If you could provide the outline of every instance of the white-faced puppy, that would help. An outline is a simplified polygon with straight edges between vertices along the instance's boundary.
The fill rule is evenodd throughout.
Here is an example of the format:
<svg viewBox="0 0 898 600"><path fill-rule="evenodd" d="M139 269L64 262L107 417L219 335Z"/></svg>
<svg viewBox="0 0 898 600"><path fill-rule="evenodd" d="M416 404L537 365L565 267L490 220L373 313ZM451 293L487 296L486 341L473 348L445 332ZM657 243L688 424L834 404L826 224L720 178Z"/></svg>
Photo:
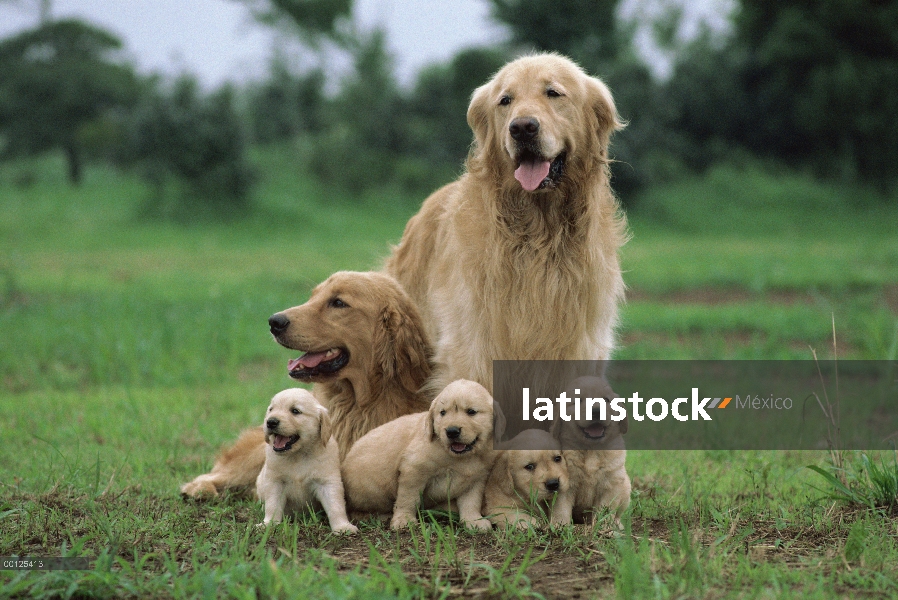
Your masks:
<svg viewBox="0 0 898 600"><path fill-rule="evenodd" d="M552 434L559 442L567 462L574 499L573 515L574 523L595 522L596 513L603 508L608 508L614 513L616 526L620 527L620 517L629 505L631 492L631 483L625 468L626 453L623 435L628 430L627 420L614 421L609 418L602 420L599 415L593 415L593 419L587 419L584 410L583 419L569 421L557 420L553 423ZM591 398L604 398L608 403L617 396L604 379L597 377L580 377L573 381L567 388L568 397Z"/></svg>
<svg viewBox="0 0 898 600"><path fill-rule="evenodd" d="M573 495L570 488L568 471L565 458L557 441L548 432L529 428L501 446L505 449L499 451L485 489L482 514L499 527L511 525L521 528L538 525L541 517L548 516L551 524L567 524L572 521Z"/></svg>
<svg viewBox="0 0 898 600"><path fill-rule="evenodd" d="M495 454L491 448L493 425L493 399L482 385L466 380L458 380L451 383L434 399L428 412L404 416L374 429L357 441L348 452L343 464L343 475L349 507L354 512L381 514L392 513L391 528L404 528L417 521L417 508L450 508L457 506L462 521L466 526L484 530L492 528L490 522L483 518L480 511L484 488Z"/></svg>
<svg viewBox="0 0 898 600"><path fill-rule="evenodd" d="M263 425L266 444L264 465L256 481L257 495L265 504L264 524L281 522L286 510L297 511L312 507L323 507L328 517L332 532L357 532L357 528L349 522L346 513L344 493L339 464L339 452L336 440L331 437L328 412L308 390L296 388L283 391L275 395L267 411Z"/></svg>

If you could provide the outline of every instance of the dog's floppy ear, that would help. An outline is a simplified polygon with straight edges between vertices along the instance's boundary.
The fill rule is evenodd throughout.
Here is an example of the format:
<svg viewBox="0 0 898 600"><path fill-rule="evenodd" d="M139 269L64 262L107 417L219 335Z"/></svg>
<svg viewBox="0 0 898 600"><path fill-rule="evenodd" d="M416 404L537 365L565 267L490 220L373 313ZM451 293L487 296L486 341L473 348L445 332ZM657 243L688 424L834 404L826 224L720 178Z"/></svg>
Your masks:
<svg viewBox="0 0 898 600"><path fill-rule="evenodd" d="M492 81L474 90L467 113L467 122L475 137L477 152L479 155L483 152L491 140L495 138L491 133L492 124L490 117L490 109L493 103L494 87Z"/></svg>
<svg viewBox="0 0 898 600"><path fill-rule="evenodd" d="M418 392L430 375L431 370L430 357L430 348L421 318L410 299L405 294L390 299L377 318L372 343L375 360L379 371L387 382L398 381L404 389L414 393Z"/></svg>
<svg viewBox="0 0 898 600"><path fill-rule="evenodd" d="M626 124L620 120L611 92L605 83L596 78L586 76L585 80L589 103L596 121L596 132L603 150L607 150L611 134L615 131L623 129Z"/></svg>
<svg viewBox="0 0 898 600"><path fill-rule="evenodd" d="M618 425L620 433L623 434L627 433L628 429L628 416L625 415L624 419L623 420L618 422Z"/></svg>
<svg viewBox="0 0 898 600"><path fill-rule="evenodd" d="M318 430L319 436L322 446L326 447L332 435L332 429L330 416L326 408L322 407L318 411L319 431Z"/></svg>

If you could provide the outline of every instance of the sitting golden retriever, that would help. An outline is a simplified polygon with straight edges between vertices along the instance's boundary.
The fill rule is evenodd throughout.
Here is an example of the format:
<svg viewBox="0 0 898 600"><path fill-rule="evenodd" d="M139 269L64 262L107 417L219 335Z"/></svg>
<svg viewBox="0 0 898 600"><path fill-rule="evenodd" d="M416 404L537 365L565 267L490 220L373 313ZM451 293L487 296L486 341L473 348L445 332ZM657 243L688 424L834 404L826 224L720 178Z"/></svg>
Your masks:
<svg viewBox="0 0 898 600"><path fill-rule="evenodd" d="M257 496L266 504L263 525L281 522L286 510L292 512L321 507L325 510L332 531L354 533L358 531L349 521L346 515L344 492L341 476L337 443L331 436L331 425L327 411L308 390L296 388L283 391L275 395L266 413L263 425L266 445L264 465L256 481Z"/></svg>
<svg viewBox="0 0 898 600"><path fill-rule="evenodd" d="M273 315L269 320L270 330L278 343L305 354L288 362L289 376L300 381L314 383L314 394L329 411L341 458L355 441L370 430L403 415L428 410L432 396L421 391L431 372L431 349L417 308L398 283L390 276L375 272L337 272L316 287L307 303ZM212 471L182 486L181 490L186 496L215 495L226 489L241 491L251 490L264 463L265 445L263 428L254 428L243 432L237 442L218 457Z"/></svg>
<svg viewBox="0 0 898 600"><path fill-rule="evenodd" d="M629 505L631 493L631 482L625 468L626 452L623 435L628 429L627 421L600 420L595 414L590 421L584 413L580 421L569 421L557 420L553 423L552 434L559 442L567 463L573 496L573 521L579 523L594 523L599 509L608 508L614 513L616 526L621 527L620 517ZM579 377L568 386L569 397L605 398L607 402L617 396L604 379L596 377Z"/></svg>
<svg viewBox="0 0 898 600"><path fill-rule="evenodd" d="M417 521L417 509L440 507L450 509L456 504L462 521L466 526L484 530L492 528L490 522L482 517L480 512L484 488L495 454L491 448L493 421L493 399L483 387L471 381L460 380L451 383L434 399L428 412L404 416L373 430L360 439L349 451L342 465L347 500L351 511L378 514L392 513L391 528L404 528Z"/></svg>
<svg viewBox="0 0 898 600"><path fill-rule="evenodd" d="M569 60L555 54L539 54L512 61L474 93L466 117L475 137L463 177L433 193L411 220L385 266L417 302L436 347L434 390L458 378L472 379L492 391L492 360L607 360L614 344L614 328L624 289L617 250L625 242L625 220L609 184L608 149L611 132L622 127L608 88Z"/></svg>
<svg viewBox="0 0 898 600"><path fill-rule="evenodd" d="M485 489L482 515L501 528L510 525L522 528L536 525L547 517L551 524L569 524L572 518L573 496L570 489L567 465L557 441L548 432L529 428L502 445L503 450L499 450Z"/></svg>

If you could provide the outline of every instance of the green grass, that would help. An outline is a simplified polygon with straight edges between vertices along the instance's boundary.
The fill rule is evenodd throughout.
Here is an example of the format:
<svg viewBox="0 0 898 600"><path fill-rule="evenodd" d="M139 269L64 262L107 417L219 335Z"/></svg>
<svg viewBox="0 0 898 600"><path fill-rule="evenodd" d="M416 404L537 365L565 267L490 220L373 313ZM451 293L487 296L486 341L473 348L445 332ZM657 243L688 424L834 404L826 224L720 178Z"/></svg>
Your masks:
<svg viewBox="0 0 898 600"><path fill-rule="evenodd" d="M630 452L627 465L636 489L623 536L604 525L476 535L458 530L444 514L427 514L418 528L399 535L369 521L358 538L333 537L319 514L258 531L262 506L233 496L206 503L184 502L177 486L210 467L215 451L261 417L269 397L291 384L284 370L290 354L271 341L266 321L270 313L305 301L310 287L335 270L377 268L421 200L381 191L357 200L336 194L301 175L289 151L268 149L256 154L263 174L253 213L241 221L172 222L137 218L146 190L139 180L99 167L89 169L82 188L68 188L59 159L0 165L0 513L0 555L95 556L90 572L0 572L0 597L447 597L748 597L889 597L898 594L898 522L885 501L871 504L837 496L827 479L807 464L839 477L823 452ZM825 185L797 173L770 173L756 167L728 167L642 195L629 216L633 237L622 253L630 297L622 313L620 358L811 358L809 346L830 357L834 319L840 358L895 359L898 346L898 206L864 190ZM871 455L846 489L861 495L877 485L889 496L894 477L892 455ZM23 172L34 175L32 187L19 187ZM863 465L863 457L849 455L847 464Z"/></svg>

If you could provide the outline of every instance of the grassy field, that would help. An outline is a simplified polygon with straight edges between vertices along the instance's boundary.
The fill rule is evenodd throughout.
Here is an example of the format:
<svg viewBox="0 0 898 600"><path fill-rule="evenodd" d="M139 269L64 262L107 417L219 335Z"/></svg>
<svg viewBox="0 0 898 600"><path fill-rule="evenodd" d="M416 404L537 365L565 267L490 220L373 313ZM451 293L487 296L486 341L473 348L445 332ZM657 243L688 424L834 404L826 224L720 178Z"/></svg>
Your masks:
<svg viewBox="0 0 898 600"><path fill-rule="evenodd" d="M805 466L828 464L823 452L630 452L627 466L636 487L623 536L604 525L510 534L460 532L449 515L429 514L423 526L399 535L367 522L358 538L333 537L317 514L260 532L262 506L233 496L206 503L183 501L177 486L210 467L215 451L240 429L260 421L269 397L291 384L285 368L290 353L275 345L266 329L269 314L305 301L310 287L335 270L376 268L421 200L384 192L357 200L334 195L300 174L289 152L259 152L262 174L256 210L244 220L186 224L137 218L146 190L138 180L94 167L80 189L69 189L57 160L0 167L0 555L94 556L91 571L0 572L0 597L527 597L886 597L898 595L898 517L894 511L875 511L825 498L826 480ZM619 358L769 359L831 357L834 322L840 358L896 359L898 352L898 206L864 190L825 185L795 173L773 173L751 166L725 168L633 198L632 238L622 252L630 298L623 310ZM33 174L34 185L22 187L23 173Z"/></svg>

